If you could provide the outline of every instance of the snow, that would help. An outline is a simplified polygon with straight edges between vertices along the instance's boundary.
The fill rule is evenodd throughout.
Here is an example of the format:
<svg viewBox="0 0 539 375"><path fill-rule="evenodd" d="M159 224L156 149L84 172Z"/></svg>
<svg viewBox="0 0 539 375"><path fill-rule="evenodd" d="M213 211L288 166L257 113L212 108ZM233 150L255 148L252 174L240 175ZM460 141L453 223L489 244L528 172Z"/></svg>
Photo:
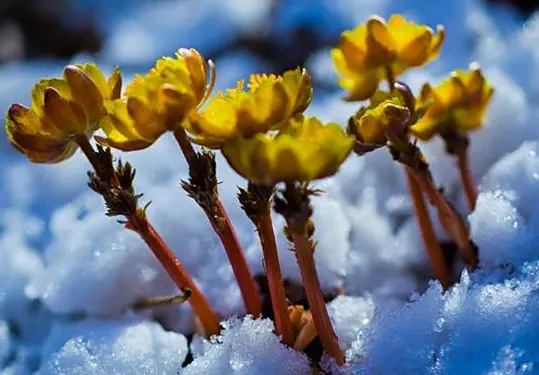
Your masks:
<svg viewBox="0 0 539 375"><path fill-rule="evenodd" d="M184 369L182 375L225 374L312 374L308 359L305 355L284 346L273 332L273 322L268 319L254 319L249 315L242 320L233 318L224 323L221 335L203 343L202 353L195 357L194 361Z"/></svg>
<svg viewBox="0 0 539 375"><path fill-rule="evenodd" d="M518 373L532 373L539 353L532 349L537 344L538 336L534 334L537 326L537 287L539 264L535 262L525 265L520 269L507 275L500 275L495 279L487 273L476 275L472 278L465 273L460 282L446 294L442 294L439 285L432 285L428 291L400 309L378 315L370 328L367 339L360 335L357 341L364 341L352 348L360 348L354 355L360 360L348 369L355 373L426 373L445 374L468 373L480 374L493 373L507 374ZM517 371L511 373L511 367Z"/></svg>
<svg viewBox="0 0 539 375"><path fill-rule="evenodd" d="M539 145L535 142L526 142L519 149L508 155L495 164L483 179L481 186L482 192L476 209L469 219L471 224L472 237L480 247L486 249L480 253L482 265L491 266L508 264L518 267L525 261L537 259L537 250L536 246L539 221L538 213L530 203L536 201L539 197Z"/></svg>
<svg viewBox="0 0 539 375"><path fill-rule="evenodd" d="M368 328L375 312L375 304L371 298L355 297L341 295L336 298L327 305L328 312L339 340L340 347L344 351L348 350L356 340L358 335Z"/></svg>
<svg viewBox="0 0 539 375"><path fill-rule="evenodd" d="M82 375L119 374L173 374L178 372L187 354L187 340L183 335L172 332L167 332L155 322L139 321L129 316L115 321L100 321L93 319L72 323L57 323L53 328L49 337L42 348L43 363L38 373L39 375L58 374Z"/></svg>
<svg viewBox="0 0 539 375"><path fill-rule="evenodd" d="M472 239L480 247L480 269L474 273L464 272L455 286L446 293L433 281L409 200L404 174L385 149L361 157L351 156L336 176L316 183L325 193L313 199L317 266L324 291L345 293L327 304L349 366L338 370L325 359L323 367L347 373L456 374L523 374L537 372L539 311L539 127L539 83L537 42L539 38L539 11L524 22L509 8L467 0L437 2L354 0L280 1L272 10L270 1L143 1L79 2L104 12L102 23L106 46L95 59L106 71L120 63L126 79L150 66L155 58L181 47L195 47L217 60L217 89L229 87L250 73L273 70L269 63L245 49L233 47L236 40L244 36L265 37L287 44L292 34L307 27L328 43L308 57L307 64L318 86L309 114L344 124L359 104L342 102L343 93L338 89L327 51L342 30L376 13L386 16L396 11L428 25L445 24L447 37L439 60L402 77L417 91L425 81L439 82L451 69L464 68L476 60L496 89L483 129L473 134L470 151L472 171L481 188L475 211L468 212L453 160L446 155L439 140L420 144L430 162L434 178L469 221ZM130 154L115 154L137 167L136 187L151 204L148 216L223 318L223 334L208 341L195 334L189 346L195 361L182 369L188 350L186 337L196 330L188 304L157 308L134 315L132 305L139 300L178 292L140 239L104 215L103 201L86 188L87 161L79 154L59 165L31 165L1 138L0 148L0 375L52 374L209 374L312 373L310 359L281 345L270 320L242 316L244 308L236 282L221 245L198 206L183 193L177 183L187 176L185 163L171 137L164 137L148 150ZM28 103L31 84L43 76L59 75L67 61L38 60L0 65L0 109L4 113L11 102ZM218 155L219 188L254 273L264 273L258 236L236 201L237 186L246 186ZM282 234L283 219L275 214L274 221L283 273L288 280L301 281L295 258ZM444 240L444 232L436 225L437 234Z"/></svg>

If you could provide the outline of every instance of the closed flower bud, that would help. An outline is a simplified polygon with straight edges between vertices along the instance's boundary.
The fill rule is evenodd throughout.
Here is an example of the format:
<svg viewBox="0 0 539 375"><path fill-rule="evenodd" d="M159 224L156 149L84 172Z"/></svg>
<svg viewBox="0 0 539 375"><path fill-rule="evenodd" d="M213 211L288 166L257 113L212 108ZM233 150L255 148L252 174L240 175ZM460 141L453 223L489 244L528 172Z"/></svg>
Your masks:
<svg viewBox="0 0 539 375"><path fill-rule="evenodd" d="M138 75L126 88L123 98L105 104L107 115L103 120L101 124L107 138L95 137L99 142L122 150L128 151L145 148L153 144L165 131L173 131L182 124L187 114L203 103L211 90L213 83L213 69L209 86L207 82L208 64L195 49L180 49L174 58L170 57L164 57L158 60L153 68L146 75Z"/></svg>
<svg viewBox="0 0 539 375"><path fill-rule="evenodd" d="M108 80L95 64L80 64L67 66L64 70L63 78L44 79L38 82L32 90L32 103L30 109L20 104L13 104L8 111L6 122L6 133L12 144L34 162L45 163L54 163L59 162L71 156L77 147L74 139L78 136L89 136L98 128L100 119L104 116L104 101L118 97L121 89L121 77L119 69L115 69Z"/></svg>
<svg viewBox="0 0 539 375"><path fill-rule="evenodd" d="M310 76L305 69L297 69L286 72L282 75L252 75L246 91L242 80L235 89L229 89L225 94L221 93L208 103L207 107L200 113L192 112L187 122L188 130L194 137L196 142L211 147L219 147L226 141L238 137L248 138L256 134L278 129L291 117L304 111L310 103L312 95L312 89Z"/></svg>
<svg viewBox="0 0 539 375"><path fill-rule="evenodd" d="M476 64L472 64L470 71L453 71L450 76L435 87L425 84L422 89L420 96L416 101L419 108L423 107L427 108L424 116L410 129L416 137L425 140L429 139L448 126L453 126L461 132L473 131L481 127L487 106L493 93L493 88L485 78Z"/></svg>
<svg viewBox="0 0 539 375"><path fill-rule="evenodd" d="M347 135L339 125L332 123L323 125L317 118L299 116L288 121L283 130L275 134L260 133L250 138L237 138L226 142L222 148L222 152L232 167L241 175L252 182L264 184L273 184L279 182L310 181L335 174L352 149L353 145L353 138Z"/></svg>
<svg viewBox="0 0 539 375"><path fill-rule="evenodd" d="M421 66L438 56L444 37L444 30L439 26L436 35L431 28L408 21L401 15L395 14L390 17L387 23L381 17L372 17L365 23L358 26L354 29L343 32L338 47L332 50L332 57L334 65L340 77L339 84L348 91L347 100L363 100L369 98L377 89L381 80L385 78L389 69L395 76L401 74L409 68Z"/></svg>
<svg viewBox="0 0 539 375"><path fill-rule="evenodd" d="M406 124L410 117L410 111L406 106L405 101L399 93L395 93L391 94L383 91L377 91L370 100L370 105L359 110L351 119L349 125L349 133L354 134L358 142L361 146L368 147L372 149L386 145L388 139L387 132L393 127L402 128L402 125Z"/></svg>

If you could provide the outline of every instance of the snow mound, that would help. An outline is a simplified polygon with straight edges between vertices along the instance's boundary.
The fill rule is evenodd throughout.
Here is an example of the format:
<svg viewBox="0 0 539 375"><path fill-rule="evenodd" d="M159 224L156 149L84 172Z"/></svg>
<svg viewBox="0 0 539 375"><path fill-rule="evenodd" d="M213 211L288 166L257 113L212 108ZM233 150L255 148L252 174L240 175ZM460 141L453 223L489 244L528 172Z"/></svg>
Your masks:
<svg viewBox="0 0 539 375"><path fill-rule="evenodd" d="M58 323L53 327L52 331L43 348L43 363L38 375L54 375L67 374L71 375L140 374L150 375L155 374L178 374L187 354L187 341L183 335L177 333L164 331L160 325L154 322L140 321L128 317L114 321L102 321L91 319L74 323Z"/></svg>
<svg viewBox="0 0 539 375"><path fill-rule="evenodd" d="M202 354L196 357L192 363L185 368L182 375L225 374L251 375L260 374L311 374L310 362L305 355L284 346L273 332L273 322L268 319L257 319L247 316L243 320L232 318L223 324L224 329L220 336L211 339L203 344Z"/></svg>
<svg viewBox="0 0 539 375"><path fill-rule="evenodd" d="M339 340L339 344L342 350L347 351L356 340L358 335L369 327L375 312L375 305L372 299L368 298L344 296L339 296L327 305L328 312Z"/></svg>
<svg viewBox="0 0 539 375"><path fill-rule="evenodd" d="M539 212L535 205L539 200L539 144L535 142L526 142L519 149L508 155L495 164L482 180L481 189L476 209L469 217L471 228L472 238L480 248L480 261L482 266L509 265L518 267L526 261L537 259L539 254L536 243L539 239Z"/></svg>
<svg viewBox="0 0 539 375"><path fill-rule="evenodd" d="M465 273L460 283L444 295L438 284L433 284L428 291L400 309L376 316L367 335L359 337L348 354L357 362L346 369L352 373L451 374L467 373L472 374L500 374L533 373L539 357L539 352L529 349L537 347L539 337L535 333L539 325L538 312L539 302L539 262L534 262L526 265L514 273L493 278L492 274L477 274L471 278Z"/></svg>

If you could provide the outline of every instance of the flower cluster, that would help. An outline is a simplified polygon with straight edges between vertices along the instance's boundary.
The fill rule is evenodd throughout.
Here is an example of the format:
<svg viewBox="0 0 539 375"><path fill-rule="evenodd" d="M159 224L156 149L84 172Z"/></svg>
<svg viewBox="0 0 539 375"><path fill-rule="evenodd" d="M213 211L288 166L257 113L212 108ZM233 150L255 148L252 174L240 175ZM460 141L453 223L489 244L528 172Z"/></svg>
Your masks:
<svg viewBox="0 0 539 375"><path fill-rule="evenodd" d="M444 139L447 151L456 156L465 193L471 209L475 206L477 191L468 167L467 150L469 143L466 133L481 127L486 109L493 92L492 88L475 63L469 71L456 71L435 87L425 83L417 99L405 83L397 81L397 77L408 69L421 66L432 60L439 54L444 38L443 28L439 26L436 35L429 27L412 23L400 15L392 15L387 22L379 17L372 17L365 23L343 33L338 47L332 51L334 65L340 76L340 85L348 91L347 100L360 100L369 99L369 104L361 108L349 119L348 131L356 137L355 152L360 155L381 147L387 147L395 160L404 166L425 245L438 278L446 288L451 285L451 274L435 236L425 207L423 194L427 195L437 210L440 222L461 252L463 259L473 270L477 265L477 249L469 238L469 231L464 221L433 181L428 162L412 137L427 141L437 134ZM383 91L378 89L381 80L387 80L389 90Z"/></svg>
<svg viewBox="0 0 539 375"><path fill-rule="evenodd" d="M233 270L248 313L256 316L264 314L260 294L231 221L220 199L216 174L215 150L219 150L234 170L248 181L247 189L240 189L239 201L259 233L276 329L284 343L301 351L318 336L324 350L340 365L345 361L326 308L313 255L317 243L312 237L315 227L310 197L321 192L309 186L312 181L334 175L353 150L359 155L385 147L404 168L423 240L436 276L446 289L452 282L452 270L445 258L436 239L425 203L425 194L435 207L441 224L461 252L463 259L471 269L477 267L477 249L471 241L464 221L434 182L426 159L415 139L427 140L438 134L443 138L449 152L456 156L471 208L475 203L475 187L467 166L468 132L481 126L493 89L476 65L468 71L456 71L436 86L425 84L418 97L398 77L407 70L424 65L438 56L444 39L444 30L440 25L435 33L431 28L408 21L402 15L392 15L387 22L379 17L372 17L352 30L344 31L337 47L331 51L341 87L348 91L347 100L369 102L351 115L347 128L304 115L312 100L313 90L310 76L305 69L298 68L279 74L252 74L247 85L242 80L234 87L212 96L217 67L194 49L180 49L174 57L161 57L145 75L137 75L121 93L121 72L116 68L108 79L93 63L65 67L63 78L42 79L33 87L31 107L13 104L7 113L6 132L12 144L34 162L55 163L67 159L79 147L91 163L90 187L104 198L108 215L123 216L125 227L138 233L181 291L183 297L164 300L188 300L208 336L219 331L219 317L189 274L148 220L133 186L135 174L131 166L120 162L115 167L110 147L125 151L139 150L150 146L166 133L173 133L189 167L189 179L181 183L185 191L203 210L222 243ZM285 234L293 247L301 274L309 307L289 304L281 274L271 212L273 207L286 221ZM389 85L386 91L379 86L385 79ZM90 142L93 137L98 142L97 151ZM103 134L92 137L99 129Z"/></svg>

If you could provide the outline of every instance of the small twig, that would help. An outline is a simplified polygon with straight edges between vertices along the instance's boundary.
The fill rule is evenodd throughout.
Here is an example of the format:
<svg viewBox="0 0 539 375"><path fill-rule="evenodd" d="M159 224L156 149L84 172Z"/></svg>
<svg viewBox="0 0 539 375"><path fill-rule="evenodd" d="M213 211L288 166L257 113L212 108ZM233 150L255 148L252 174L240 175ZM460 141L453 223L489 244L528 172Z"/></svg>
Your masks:
<svg viewBox="0 0 539 375"><path fill-rule="evenodd" d="M191 294L191 290L185 289L182 294L170 296L161 296L142 300L134 304L133 307L136 310L159 307L168 305L181 304L185 302L190 298Z"/></svg>

